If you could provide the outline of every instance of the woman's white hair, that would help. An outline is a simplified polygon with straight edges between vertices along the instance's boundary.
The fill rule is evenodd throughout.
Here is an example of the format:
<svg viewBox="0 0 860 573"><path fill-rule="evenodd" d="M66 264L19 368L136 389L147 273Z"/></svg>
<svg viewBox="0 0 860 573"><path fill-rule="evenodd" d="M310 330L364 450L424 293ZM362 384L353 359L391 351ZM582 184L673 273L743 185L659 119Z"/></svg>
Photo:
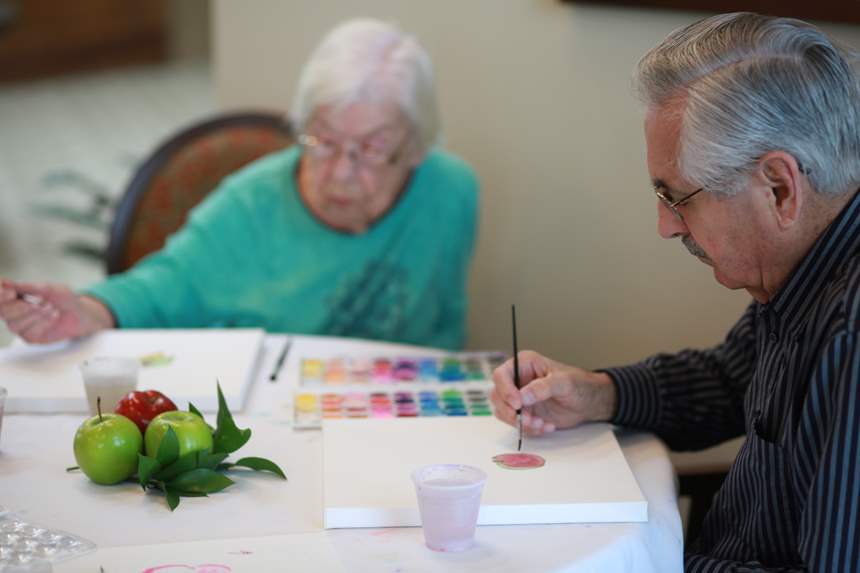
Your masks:
<svg viewBox="0 0 860 573"><path fill-rule="evenodd" d="M758 158L770 151L781 150L790 153L807 172L812 186L821 194L836 194L855 190L860 184L860 80L856 69L857 53L834 45L818 28L799 20L763 16L751 13L734 13L711 17L674 32L640 60L634 80L641 98L648 106L659 108L683 99L678 168L688 183L715 192L733 194L742 188Z"/></svg>
<svg viewBox="0 0 860 573"><path fill-rule="evenodd" d="M326 35L314 51L302 70L290 112L290 118L296 131L302 132L318 107L325 105L343 107L356 102L389 102L397 104L415 129L419 149L424 153L440 139L440 124L435 93L432 63L428 54L413 37L406 35L393 25L375 19L353 19L338 25Z"/></svg>

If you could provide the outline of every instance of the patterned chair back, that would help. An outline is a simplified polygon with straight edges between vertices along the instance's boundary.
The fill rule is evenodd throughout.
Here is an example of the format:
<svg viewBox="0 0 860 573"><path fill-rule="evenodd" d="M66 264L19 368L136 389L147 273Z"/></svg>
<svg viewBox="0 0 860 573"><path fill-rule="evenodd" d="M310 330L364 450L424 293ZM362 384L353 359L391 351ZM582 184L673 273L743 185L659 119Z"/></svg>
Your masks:
<svg viewBox="0 0 860 573"><path fill-rule="evenodd" d="M105 256L108 275L118 273L132 267L138 260L162 247L168 236L178 230L184 223L190 210L218 185L223 178L250 162L268 153L290 146L295 141L285 116L273 113L255 112L225 114L187 128L162 143L134 175L117 207Z"/></svg>

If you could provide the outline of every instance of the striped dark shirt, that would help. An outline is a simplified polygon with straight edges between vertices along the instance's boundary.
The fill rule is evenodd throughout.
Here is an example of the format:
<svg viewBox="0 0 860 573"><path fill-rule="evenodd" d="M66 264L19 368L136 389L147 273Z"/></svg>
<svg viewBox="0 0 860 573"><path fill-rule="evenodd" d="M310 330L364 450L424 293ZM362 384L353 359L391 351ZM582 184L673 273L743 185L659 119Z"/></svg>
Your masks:
<svg viewBox="0 0 860 573"><path fill-rule="evenodd" d="M766 304L752 303L721 344L711 349L656 355L636 365L608 370L618 388L618 411L614 423L653 430L674 450L700 449L746 433L747 438L705 520L701 538L687 547L685 570L690 572L805 571L860 572L860 335L860 191L821 236L778 293Z"/></svg>

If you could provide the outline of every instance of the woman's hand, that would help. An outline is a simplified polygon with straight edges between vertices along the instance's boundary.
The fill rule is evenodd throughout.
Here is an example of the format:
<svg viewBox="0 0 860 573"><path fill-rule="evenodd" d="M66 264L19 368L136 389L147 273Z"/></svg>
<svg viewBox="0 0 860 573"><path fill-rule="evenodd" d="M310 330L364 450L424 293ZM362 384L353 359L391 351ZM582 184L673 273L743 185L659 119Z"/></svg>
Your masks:
<svg viewBox="0 0 860 573"><path fill-rule="evenodd" d="M112 314L104 304L94 298L78 295L66 286L53 284L39 285L0 279L0 318L6 323L9 330L29 343L48 343L83 336L107 328L115 326Z"/></svg>

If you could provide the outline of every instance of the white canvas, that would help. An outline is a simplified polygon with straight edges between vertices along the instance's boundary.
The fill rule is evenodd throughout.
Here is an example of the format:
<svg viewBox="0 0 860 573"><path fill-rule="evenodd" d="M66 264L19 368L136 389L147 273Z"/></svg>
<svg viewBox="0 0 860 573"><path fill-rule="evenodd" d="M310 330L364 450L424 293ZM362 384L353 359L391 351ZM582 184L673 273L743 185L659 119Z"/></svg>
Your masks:
<svg viewBox="0 0 860 573"><path fill-rule="evenodd" d="M418 526L420 519L411 473L416 468L427 464L449 463L473 465L483 469L488 475L478 520L479 525L611 522L647 522L647 503L634 478L610 426L606 424L592 424L538 438L526 439L522 452L538 454L546 460L545 467L527 470L502 469L492 462L493 455L516 451L516 431L493 418L464 417L460 418L425 418L378 420L325 420L323 424L324 520L326 528Z"/></svg>
<svg viewBox="0 0 860 573"><path fill-rule="evenodd" d="M138 330L106 330L87 338L49 345L28 345L20 342L0 351L0 386L7 387L6 413L84 413L88 411L84 388L78 365L85 360L97 356L124 356L138 358L158 352L174 357L169 364L140 368L138 389L156 389L167 395L181 409L185 409L189 400L203 412L217 412L216 378L219 382L231 411L241 411L256 369L264 333L262 329Z"/></svg>

